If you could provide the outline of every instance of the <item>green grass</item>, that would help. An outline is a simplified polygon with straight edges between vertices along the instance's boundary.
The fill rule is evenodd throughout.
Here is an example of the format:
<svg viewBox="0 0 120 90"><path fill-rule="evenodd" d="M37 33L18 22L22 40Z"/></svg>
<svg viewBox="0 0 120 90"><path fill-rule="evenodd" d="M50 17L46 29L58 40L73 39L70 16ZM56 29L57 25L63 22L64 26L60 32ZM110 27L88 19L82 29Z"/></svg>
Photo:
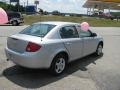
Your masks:
<svg viewBox="0 0 120 90"><path fill-rule="evenodd" d="M36 22L45 21L60 21L75 22L80 23L85 21L86 22L87 22L91 25L89 26L100 27L120 27L120 21L117 22L116 20L104 19L99 19L91 17L81 17L69 16L71 17L67 16L69 17L61 16L44 16L35 15L31 16L24 16L25 25L26 24L31 24Z"/></svg>

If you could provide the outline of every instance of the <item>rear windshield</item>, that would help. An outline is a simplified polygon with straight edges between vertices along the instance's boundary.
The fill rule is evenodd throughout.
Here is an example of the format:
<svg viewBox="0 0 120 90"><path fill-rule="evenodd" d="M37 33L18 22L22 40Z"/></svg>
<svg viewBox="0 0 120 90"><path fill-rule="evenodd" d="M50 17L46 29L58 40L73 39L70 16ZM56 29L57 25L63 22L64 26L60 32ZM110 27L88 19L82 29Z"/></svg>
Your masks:
<svg viewBox="0 0 120 90"><path fill-rule="evenodd" d="M44 24L34 24L26 28L22 31L21 30L20 34L32 35L33 36L44 37L49 31L53 29L56 25Z"/></svg>

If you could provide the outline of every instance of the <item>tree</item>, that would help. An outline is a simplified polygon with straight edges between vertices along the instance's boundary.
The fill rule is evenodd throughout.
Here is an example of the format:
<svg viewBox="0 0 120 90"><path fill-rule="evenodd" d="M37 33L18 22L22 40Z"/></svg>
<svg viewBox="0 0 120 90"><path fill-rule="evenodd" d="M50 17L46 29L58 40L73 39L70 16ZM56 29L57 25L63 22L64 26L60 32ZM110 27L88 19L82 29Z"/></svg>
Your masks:
<svg viewBox="0 0 120 90"><path fill-rule="evenodd" d="M46 11L44 11L44 15L48 15L48 12Z"/></svg>
<svg viewBox="0 0 120 90"><path fill-rule="evenodd" d="M24 12L25 10L25 8L17 3L14 7L14 5L7 4L3 2L0 2L0 8L1 6L4 10L9 11L16 11L17 12L19 8L20 13L21 12Z"/></svg>
<svg viewBox="0 0 120 90"><path fill-rule="evenodd" d="M60 12L56 10L51 13L54 15L60 15Z"/></svg>
<svg viewBox="0 0 120 90"><path fill-rule="evenodd" d="M7 10L7 4L3 3L5 2L0 2L0 7L6 10Z"/></svg>
<svg viewBox="0 0 120 90"><path fill-rule="evenodd" d="M43 9L39 8L39 12L40 14L44 14L44 13Z"/></svg>

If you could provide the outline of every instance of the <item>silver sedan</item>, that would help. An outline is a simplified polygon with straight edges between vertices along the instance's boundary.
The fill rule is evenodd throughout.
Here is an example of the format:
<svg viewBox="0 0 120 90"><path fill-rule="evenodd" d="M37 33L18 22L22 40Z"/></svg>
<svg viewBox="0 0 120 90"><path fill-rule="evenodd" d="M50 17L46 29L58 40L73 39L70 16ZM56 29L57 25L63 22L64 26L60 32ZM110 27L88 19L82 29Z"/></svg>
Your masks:
<svg viewBox="0 0 120 90"><path fill-rule="evenodd" d="M86 56L93 53L96 53L96 55L100 55L102 54L103 44L103 38L90 30L86 31L81 30L80 25L79 23L63 22L57 22L51 21L53 22L43 22L35 23L32 25L26 28L22 31L16 34L9 37L8 37L7 41L7 45L5 49L7 59L13 61L14 63L23 67L30 68L49 68L51 72L55 75L58 75L62 73L65 69L67 64L70 62Z"/></svg>

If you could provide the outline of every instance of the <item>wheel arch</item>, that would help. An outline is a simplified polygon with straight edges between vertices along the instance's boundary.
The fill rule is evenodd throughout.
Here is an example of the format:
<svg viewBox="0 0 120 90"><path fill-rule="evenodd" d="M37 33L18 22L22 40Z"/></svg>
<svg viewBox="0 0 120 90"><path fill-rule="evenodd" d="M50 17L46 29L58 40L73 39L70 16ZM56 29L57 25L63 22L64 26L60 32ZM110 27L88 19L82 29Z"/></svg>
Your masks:
<svg viewBox="0 0 120 90"><path fill-rule="evenodd" d="M53 55L55 56L52 56L52 60L50 66L50 68L53 61L56 56L61 54L65 55L67 62L68 63L69 62L69 58L70 58L68 53L64 50L60 51Z"/></svg>
<svg viewBox="0 0 120 90"><path fill-rule="evenodd" d="M58 55L60 54L65 55L67 61L68 63L69 58L69 54L65 51L61 51L57 53L56 53L54 57L53 58L53 59Z"/></svg>
<svg viewBox="0 0 120 90"><path fill-rule="evenodd" d="M103 48L104 44L103 41L99 41L98 45L101 44Z"/></svg>

